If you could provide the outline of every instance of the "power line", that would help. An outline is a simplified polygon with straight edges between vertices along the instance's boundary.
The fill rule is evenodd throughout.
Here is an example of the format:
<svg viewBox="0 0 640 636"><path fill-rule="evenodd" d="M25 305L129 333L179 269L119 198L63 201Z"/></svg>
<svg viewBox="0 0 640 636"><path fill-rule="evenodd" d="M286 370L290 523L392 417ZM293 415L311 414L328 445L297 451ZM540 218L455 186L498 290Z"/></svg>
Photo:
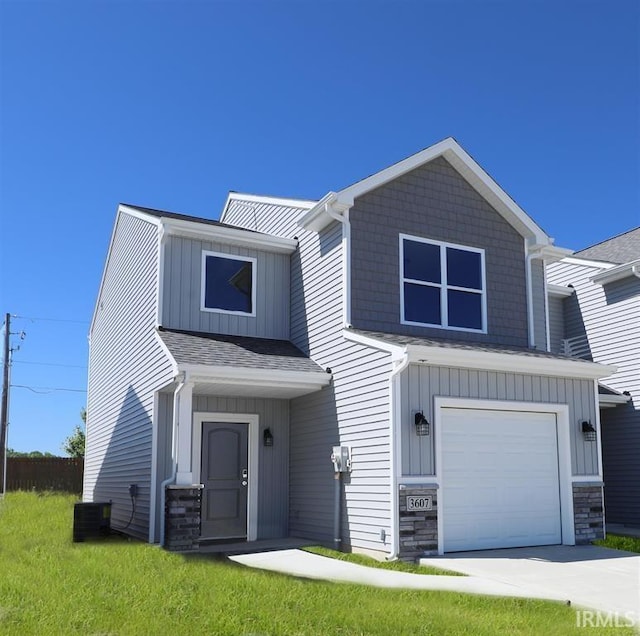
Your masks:
<svg viewBox="0 0 640 636"><path fill-rule="evenodd" d="M32 387L24 385L12 384L11 385L12 388L21 388L29 390L35 393L45 394L58 391L73 392L86 393L87 391L83 389L62 388L56 387Z"/></svg>
<svg viewBox="0 0 640 636"><path fill-rule="evenodd" d="M86 325L90 324L90 321L77 320L73 319L60 319L56 318L34 317L30 317L17 315L13 315L14 318L18 319L34 321L43 321L54 322L71 323L86 324Z"/></svg>
<svg viewBox="0 0 640 636"><path fill-rule="evenodd" d="M85 369L88 367L85 365L78 365L58 363L38 362L34 361L12 360L12 364L25 364L29 365L50 366L70 368L76 368Z"/></svg>

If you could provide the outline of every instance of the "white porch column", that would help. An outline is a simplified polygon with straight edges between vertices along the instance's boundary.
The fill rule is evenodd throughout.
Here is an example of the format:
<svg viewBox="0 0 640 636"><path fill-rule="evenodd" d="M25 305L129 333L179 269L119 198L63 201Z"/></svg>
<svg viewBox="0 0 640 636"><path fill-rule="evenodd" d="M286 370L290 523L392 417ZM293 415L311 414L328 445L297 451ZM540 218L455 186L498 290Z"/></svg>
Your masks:
<svg viewBox="0 0 640 636"><path fill-rule="evenodd" d="M192 406L193 383L186 383L181 389L177 398L177 402L174 406L177 419L177 462L176 485L193 485L192 458L192 435L193 429Z"/></svg>

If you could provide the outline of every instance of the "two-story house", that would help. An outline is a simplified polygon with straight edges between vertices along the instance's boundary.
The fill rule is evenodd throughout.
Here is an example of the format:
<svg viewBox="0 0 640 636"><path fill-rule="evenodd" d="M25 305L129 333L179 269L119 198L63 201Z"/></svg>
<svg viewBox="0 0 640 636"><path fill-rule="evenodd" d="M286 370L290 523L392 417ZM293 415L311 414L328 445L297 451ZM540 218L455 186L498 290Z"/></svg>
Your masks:
<svg viewBox="0 0 640 636"><path fill-rule="evenodd" d="M640 527L640 383L640 226L582 250L551 265L548 272L550 317L551 349L618 367L616 373L602 380L599 397L602 431L602 459L605 484L605 504L608 522Z"/></svg>
<svg viewBox="0 0 640 636"><path fill-rule="evenodd" d="M598 379L611 374L614 368L550 352L545 266L567 256L456 142L449 138L342 190L314 202L230 193L219 222L126 205L120 205L91 329L87 438L84 500L113 500L113 522L136 536L163 543L180 534L180 503L201 496L201 506L184 524L183 547L203 541L298 537L403 559L430 552L584 542L603 534ZM132 519L129 485L138 486ZM583 422L590 422L595 434L583 432Z"/></svg>

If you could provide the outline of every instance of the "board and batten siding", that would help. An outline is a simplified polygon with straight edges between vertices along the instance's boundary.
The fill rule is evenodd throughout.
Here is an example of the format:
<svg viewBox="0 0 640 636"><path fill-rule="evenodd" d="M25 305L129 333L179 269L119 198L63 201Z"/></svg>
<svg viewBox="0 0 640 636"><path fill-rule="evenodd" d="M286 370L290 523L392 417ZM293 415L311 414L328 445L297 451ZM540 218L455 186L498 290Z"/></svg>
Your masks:
<svg viewBox="0 0 640 636"><path fill-rule="evenodd" d="M473 342L528 346L528 329L524 239L442 156L357 198L349 213L351 224L351 321L356 328L421 337L448 338ZM485 254L488 334L401 324L399 242L399 233L483 249Z"/></svg>
<svg viewBox="0 0 640 636"><path fill-rule="evenodd" d="M260 432L258 449L259 453L258 462L259 477L258 482L258 539L282 538L288 536L288 491L289 469L289 401L280 399L266 399L234 397L222 397L193 395L193 411L207 413L258 414ZM269 427L275 440L272 447L264 447L262 443L262 431ZM194 431L194 435L201 435L201 431Z"/></svg>
<svg viewBox="0 0 640 636"><path fill-rule="evenodd" d="M179 236L168 236L164 248L164 278L161 323L164 328L278 339L289 339L289 256L214 242L197 240ZM203 250L238 256L257 258L256 287L256 316L246 316L201 310L202 259Z"/></svg>
<svg viewBox="0 0 640 636"><path fill-rule="evenodd" d="M402 374L402 411L401 426L402 476L431 476L435 475L434 454L434 437L440 433L436 430L433 435L417 437L412 416L417 411L423 411L425 416L430 422L434 422L434 396L469 398L515 402L533 402L549 404L567 404L569 409L572 472L574 476L598 475L598 461L596 444L584 440L578 424L584 419L596 422L594 387L593 381L488 371L462 369L423 365L411 365Z"/></svg>
<svg viewBox="0 0 640 636"><path fill-rule="evenodd" d="M114 527L125 527L131 515L130 483L138 486L136 510L127 532L144 539L148 538L152 452L152 435L155 392L172 381L172 366L154 336L156 316L158 271L158 231L156 225L121 211L118 216L90 339L87 415L87 436L83 496L84 501L112 501L112 523Z"/></svg>

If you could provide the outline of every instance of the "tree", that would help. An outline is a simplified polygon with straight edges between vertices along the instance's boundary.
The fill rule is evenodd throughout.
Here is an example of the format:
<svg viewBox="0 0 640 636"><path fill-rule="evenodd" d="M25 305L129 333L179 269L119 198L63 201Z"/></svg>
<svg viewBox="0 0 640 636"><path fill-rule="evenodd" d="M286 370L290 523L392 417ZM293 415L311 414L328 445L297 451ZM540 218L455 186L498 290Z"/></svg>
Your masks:
<svg viewBox="0 0 640 636"><path fill-rule="evenodd" d="M68 437L66 439L62 447L65 452L70 456L76 458L83 458L85 453L85 435L84 428L79 425L76 425L73 430L72 434ZM86 409L82 408L80 415L84 425L86 425Z"/></svg>
<svg viewBox="0 0 640 636"><path fill-rule="evenodd" d="M7 458L15 457L32 458L53 457L57 456L49 452L33 451L26 452L16 451L11 448L7 448Z"/></svg>

